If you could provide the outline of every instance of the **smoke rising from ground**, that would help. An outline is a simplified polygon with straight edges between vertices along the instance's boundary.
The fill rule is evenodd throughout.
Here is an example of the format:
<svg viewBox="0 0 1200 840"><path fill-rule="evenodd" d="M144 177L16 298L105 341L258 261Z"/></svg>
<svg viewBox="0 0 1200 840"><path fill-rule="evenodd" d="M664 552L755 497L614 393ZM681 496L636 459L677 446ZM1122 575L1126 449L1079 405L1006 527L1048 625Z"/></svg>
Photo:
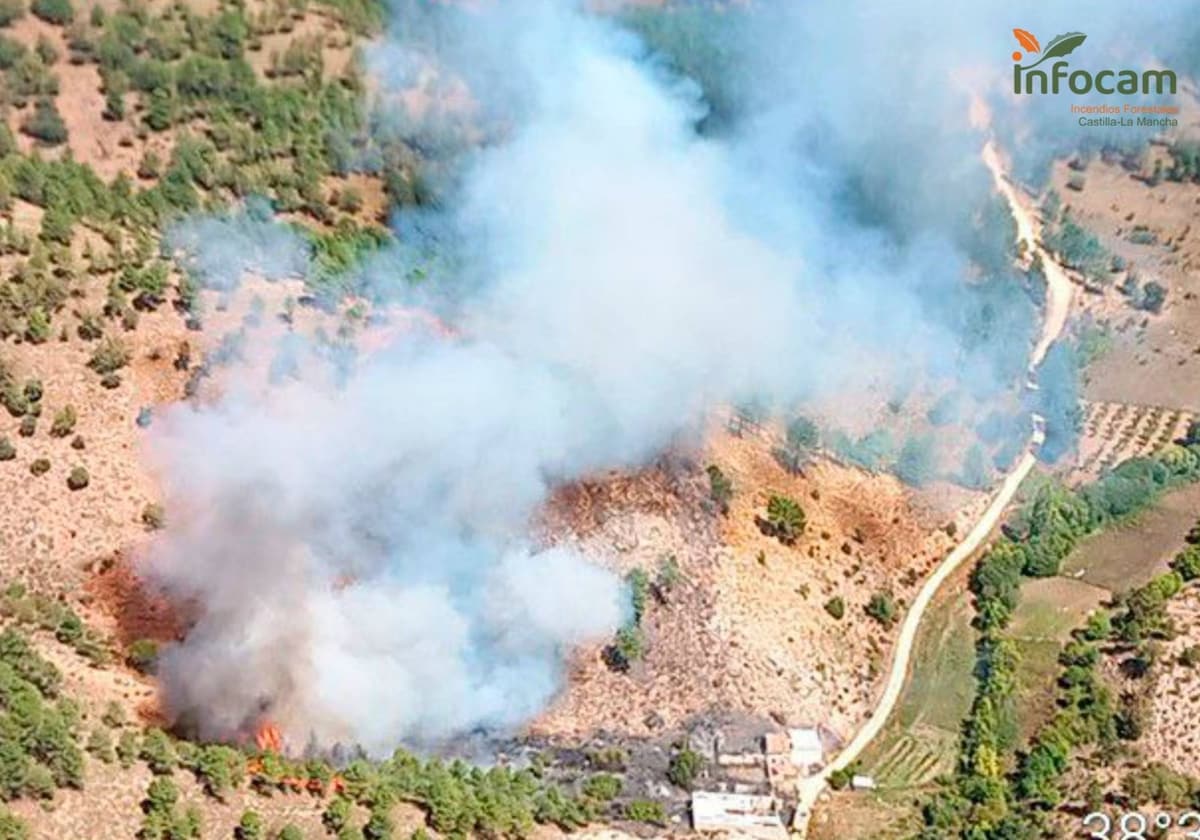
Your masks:
<svg viewBox="0 0 1200 840"><path fill-rule="evenodd" d="M707 110L697 85L676 76L625 29L564 4L519 1L468 12L425 9L438 36L416 45L400 35L373 56L384 82L400 86L432 56L459 73L500 131L466 162L443 214L399 218L400 244L367 267L365 283L454 314L456 338L410 331L339 378L315 361L269 393L233 382L218 406L173 410L155 434L152 453L165 480L169 526L146 562L149 575L199 614L187 640L165 652L160 668L171 711L206 735L229 738L267 716L280 721L295 747L353 742L379 754L401 743L431 745L469 730L514 728L537 713L559 689L567 651L613 632L628 608L619 580L569 551L530 543L528 523L553 487L601 468L638 466L689 431L716 405L768 395L782 406L813 395L849 394L928 372L1002 390L1020 370L1033 324L997 321L980 337L968 331L979 304L961 295L973 232L962 211L987 192L985 173L968 163L981 141L965 129L964 92L923 86L933 103L962 105L950 145L940 145L933 118L913 123L878 91L881 57L906 32L875 11L870 30L881 40L839 57L813 33L804 39L817 53L790 65L757 68L746 58L732 98L740 108L721 133L696 131ZM248 267L281 274L301 270L291 238L204 218L183 226L173 242L204 261L197 268L225 289ZM429 231L455 244L454 274L409 294L401 275ZM841 38L861 31L853 7L783 18L795 35L828 20ZM836 88L852 56L865 78ZM773 56L778 38L747 27ZM910 145L922 131L933 150ZM822 68L801 85L805 68Z"/></svg>

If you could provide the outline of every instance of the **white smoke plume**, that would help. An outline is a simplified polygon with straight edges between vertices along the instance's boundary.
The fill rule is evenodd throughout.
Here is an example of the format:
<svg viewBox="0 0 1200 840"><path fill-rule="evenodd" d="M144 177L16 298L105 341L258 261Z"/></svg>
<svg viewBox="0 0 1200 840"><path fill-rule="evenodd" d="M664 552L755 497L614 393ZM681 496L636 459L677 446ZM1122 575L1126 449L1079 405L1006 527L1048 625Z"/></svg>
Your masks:
<svg viewBox="0 0 1200 840"><path fill-rule="evenodd" d="M409 333L338 380L315 366L270 392L233 388L216 407L179 407L157 425L151 452L166 483L168 527L146 561L147 574L199 614L185 641L166 652L160 667L171 711L206 735L228 738L266 715L280 721L295 747L353 742L379 754L401 743L427 745L476 729L511 730L538 712L560 687L564 657L574 645L607 636L623 619L627 602L618 579L565 550L529 544L528 524L553 487L599 469L643 464L718 405L768 394L785 404L805 395L866 389L882 369L896 376L930 367L976 382L996 376L990 353L968 356L957 330L965 315L947 302L962 284L967 258L945 220L988 188L985 173L955 183L980 139L961 136L914 161L913 169L941 169L937 195L918 190L902 157L876 161L934 221L909 216L896 238L843 211L850 157L881 155L870 111L859 136L849 108L872 103L869 78L847 85L855 99L784 127L788 115L820 106L790 68L761 88L741 131L719 138L696 131L705 111L696 87L665 71L627 31L567 4L519 0L472 11L438 41L486 110L506 117L504 139L474 154L441 224L462 247L461 275L436 292L456 320L457 338ZM291 244L202 221L186 227L175 244L219 256L213 269L224 286L245 267L296 270ZM400 286L406 240L367 272L374 287ZM374 56L379 72L422 66L396 42ZM1025 331L994 337L1023 375ZM965 130L966 94L929 89L927 100L960 105ZM847 141L838 156L822 154L822 127ZM809 25L848 7L828 4L793 25ZM866 204L903 217L903 205ZM836 31L857 32L847 16ZM904 126L899 108L883 111Z"/></svg>

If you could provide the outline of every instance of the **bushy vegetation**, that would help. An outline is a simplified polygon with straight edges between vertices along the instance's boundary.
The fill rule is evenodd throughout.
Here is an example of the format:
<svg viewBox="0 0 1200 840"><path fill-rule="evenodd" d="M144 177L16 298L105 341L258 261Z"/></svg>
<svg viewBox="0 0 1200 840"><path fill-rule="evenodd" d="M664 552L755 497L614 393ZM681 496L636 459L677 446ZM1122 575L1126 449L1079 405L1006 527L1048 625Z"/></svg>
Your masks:
<svg viewBox="0 0 1200 840"><path fill-rule="evenodd" d="M666 824L666 816L664 806L659 801L640 799L629 802L625 809L625 817L632 821L660 825Z"/></svg>
<svg viewBox="0 0 1200 840"><path fill-rule="evenodd" d="M841 620L845 614L845 602L840 596L834 596L824 603L824 608L827 613L836 620Z"/></svg>
<svg viewBox="0 0 1200 840"><path fill-rule="evenodd" d="M897 449L892 435L887 429L877 429L856 440L852 439L842 432L835 432L830 441L830 445L836 454L847 461L870 471L878 471L890 468L895 461Z"/></svg>
<svg viewBox="0 0 1200 840"><path fill-rule="evenodd" d="M915 486L923 486L935 477L933 438L929 436L914 436L906 440L899 454L895 469L896 475L907 484Z"/></svg>
<svg viewBox="0 0 1200 840"><path fill-rule="evenodd" d="M126 654L126 662L133 668L143 673L152 674L155 670L159 653L159 646L157 642L151 639L144 638L136 640L129 645Z"/></svg>
<svg viewBox="0 0 1200 840"><path fill-rule="evenodd" d="M390 759L380 762L354 761L342 771L346 803L353 801L373 812L384 812L393 803L403 800L418 804L427 811L430 827L443 836L528 836L536 823L553 824L568 830L579 827L594 819L596 794L614 789L612 783L604 782L591 786L592 795L577 796L539 780L531 769L517 770L499 765L486 770L455 760L448 764L438 759L422 760L399 749ZM255 772L258 786L282 786L284 778L309 775L301 765L269 754L261 757L261 768ZM330 807L325 824L345 825L349 815L346 806Z"/></svg>
<svg viewBox="0 0 1200 840"><path fill-rule="evenodd" d="M802 507L793 499L773 493L768 500L765 522L765 528L781 542L787 545L792 545L804 533L807 523L806 515Z"/></svg>
<svg viewBox="0 0 1200 840"><path fill-rule="evenodd" d="M667 772L668 779L675 785L686 790L691 790L692 786L704 767L704 761L701 755L688 747L684 746L676 751L671 757Z"/></svg>
<svg viewBox="0 0 1200 840"><path fill-rule="evenodd" d="M51 632L60 643L70 646L78 654L93 665L102 665L111 660L111 652L108 641L93 629L87 626L76 612L64 603L39 593L30 592L23 584L13 584L5 589L0 599L0 614L27 628L35 628Z"/></svg>
<svg viewBox="0 0 1200 840"><path fill-rule="evenodd" d="M706 472L710 481L709 494L711 499L723 515L728 514L733 495L733 483L718 466L714 464L708 466Z"/></svg>
<svg viewBox="0 0 1200 840"><path fill-rule="evenodd" d="M885 628L894 624L898 616L898 610L893 596L887 592L880 592L872 595L864 610L867 614Z"/></svg>
<svg viewBox="0 0 1200 840"><path fill-rule="evenodd" d="M179 792L174 782L169 777L156 777L150 781L143 805L144 818L138 835L141 840L198 840L201 835L201 819L199 811L192 806L180 811L179 806Z"/></svg>
<svg viewBox="0 0 1200 840"><path fill-rule="evenodd" d="M1047 248L1056 253L1064 264L1079 271L1091 281L1099 285L1104 285L1111 281L1110 267L1112 262L1112 256L1095 235L1074 221L1068 215L1061 223L1048 230L1044 236L1044 242Z"/></svg>
<svg viewBox="0 0 1200 840"><path fill-rule="evenodd" d="M1200 178L1200 144L1192 140L1179 139L1167 148L1173 162L1165 174L1168 179L1177 182L1193 182Z"/></svg>
<svg viewBox="0 0 1200 840"><path fill-rule="evenodd" d="M0 633L0 733L0 797L9 800L19 797L50 798L58 787L82 788L84 783L83 753L78 744L78 710L73 702L60 696L61 676L56 667L38 654L24 635L11 628Z"/></svg>
<svg viewBox="0 0 1200 840"><path fill-rule="evenodd" d="M613 642L604 649L603 657L607 665L613 670L623 672L629 670L633 663L641 659L645 653L645 642L642 626L651 590L651 581L644 569L636 568L627 575L626 580L630 594L630 619L619 629Z"/></svg>
<svg viewBox="0 0 1200 840"><path fill-rule="evenodd" d="M776 460L787 470L792 473L798 473L820 442L820 432L816 423L807 417L801 415L794 418L787 424L784 445L775 449L773 453Z"/></svg>

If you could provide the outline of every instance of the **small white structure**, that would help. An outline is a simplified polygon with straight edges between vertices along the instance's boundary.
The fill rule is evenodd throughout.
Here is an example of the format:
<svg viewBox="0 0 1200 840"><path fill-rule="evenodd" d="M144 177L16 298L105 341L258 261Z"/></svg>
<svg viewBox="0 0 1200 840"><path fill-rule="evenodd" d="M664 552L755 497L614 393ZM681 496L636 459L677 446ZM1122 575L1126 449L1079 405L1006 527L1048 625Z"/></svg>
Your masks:
<svg viewBox="0 0 1200 840"><path fill-rule="evenodd" d="M851 788L854 790L872 790L876 789L876 783L872 776L865 775L854 775L851 780Z"/></svg>
<svg viewBox="0 0 1200 840"><path fill-rule="evenodd" d="M801 773L806 775L823 766L824 762L824 751L819 732L816 728L798 728L789 730L790 752L790 761Z"/></svg>
<svg viewBox="0 0 1200 840"><path fill-rule="evenodd" d="M746 794L697 791L692 794L691 809L694 829L701 832L732 832L765 840L786 840L787 834L778 812L778 802L772 797Z"/></svg>

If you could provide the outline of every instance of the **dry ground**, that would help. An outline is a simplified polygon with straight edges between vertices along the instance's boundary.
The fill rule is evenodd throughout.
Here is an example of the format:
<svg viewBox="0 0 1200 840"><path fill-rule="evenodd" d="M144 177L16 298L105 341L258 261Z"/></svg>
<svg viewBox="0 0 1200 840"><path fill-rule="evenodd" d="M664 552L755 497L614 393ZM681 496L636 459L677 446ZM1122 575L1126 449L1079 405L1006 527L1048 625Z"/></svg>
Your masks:
<svg viewBox="0 0 1200 840"><path fill-rule="evenodd" d="M1140 404L1200 412L1200 271L1200 185L1163 182L1152 188L1117 164L1096 160L1087 167L1085 188L1078 192L1065 186L1071 170L1063 163L1056 164L1051 181L1076 220L1097 235L1107 249L1125 258L1145 282L1154 279L1169 289L1168 302L1160 316L1133 310L1115 287L1078 296L1075 315L1086 314L1097 323L1108 327L1115 345L1089 368L1085 393L1088 400ZM1156 245L1133 244L1127 237L1135 226L1144 226L1159 237ZM1155 147L1151 160L1166 155Z"/></svg>
<svg viewBox="0 0 1200 840"><path fill-rule="evenodd" d="M1200 778L1200 728L1195 724L1200 718L1200 669L1183 665L1178 660L1179 654L1186 648L1200 643L1200 590L1189 588L1170 603L1169 613L1176 623L1179 636L1165 645L1157 665L1155 681L1149 695L1152 699L1149 725L1140 745L1143 753L1149 760L1164 760L1177 770Z"/></svg>
<svg viewBox="0 0 1200 840"><path fill-rule="evenodd" d="M729 709L796 724L826 724L846 738L869 713L893 636L862 612L872 593L890 590L902 606L953 541L940 527L948 521L927 508L918 508L896 479L820 461L799 477L787 474L770 455L771 442L754 435L736 436L716 422L690 464L570 489L557 498L548 517L571 523L575 544L625 571L640 566L652 572L667 555L676 557L688 582L664 604L653 606L648 617L649 653L629 676L608 671L594 650L576 657L567 693L534 724L540 734L576 735L597 727L646 734L661 726L676 726L711 708ZM772 491L799 500L809 517L806 534L790 548L763 533L756 524ZM720 516L706 499L707 481L700 468L716 462L733 480L736 492L728 516ZM845 618L838 622L823 606L836 595L846 602ZM972 519L969 505L956 519L960 528Z"/></svg>

